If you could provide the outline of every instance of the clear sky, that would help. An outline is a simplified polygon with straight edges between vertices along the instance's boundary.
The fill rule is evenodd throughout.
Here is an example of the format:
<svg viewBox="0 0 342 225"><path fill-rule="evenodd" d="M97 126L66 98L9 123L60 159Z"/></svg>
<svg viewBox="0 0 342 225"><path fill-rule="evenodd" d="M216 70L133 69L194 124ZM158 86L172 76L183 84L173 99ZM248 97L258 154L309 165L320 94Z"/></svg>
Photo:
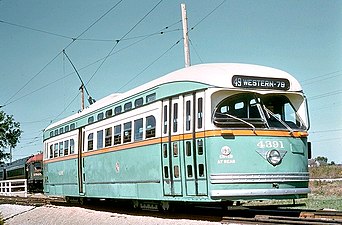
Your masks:
<svg viewBox="0 0 342 225"><path fill-rule="evenodd" d="M91 96L97 100L115 92L122 92L173 71L184 67L184 56L182 39L180 3L186 3L189 28L194 28L189 32L191 43L191 64L219 62L233 62L257 64L273 67L289 72L301 82L309 102L311 125L309 140L313 142L313 157L324 156L336 163L342 163L342 85L342 0L228 0L224 1L204 0L147 0L143 1L131 0L114 1L104 0L97 1L83 0L0 0L0 104L6 113L14 116L15 120L21 123L23 133L20 144L13 151L14 160L43 150L42 130L51 123L77 112L80 108L79 87L80 83L70 64L61 52L64 48L81 75Z"/></svg>

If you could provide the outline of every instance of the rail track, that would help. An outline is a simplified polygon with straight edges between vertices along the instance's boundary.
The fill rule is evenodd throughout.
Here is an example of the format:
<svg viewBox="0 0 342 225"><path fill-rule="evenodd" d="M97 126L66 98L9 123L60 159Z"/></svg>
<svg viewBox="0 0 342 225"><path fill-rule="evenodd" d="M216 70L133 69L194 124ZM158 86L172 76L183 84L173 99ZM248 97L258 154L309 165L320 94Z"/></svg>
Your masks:
<svg viewBox="0 0 342 225"><path fill-rule="evenodd" d="M110 202L106 204L94 202L81 207L95 210L117 212L138 215L144 214L146 216L157 216L165 218L178 219L184 219L203 220L215 222L220 222L223 224L286 224L308 224L313 225L342 224L342 211L324 210L314 210L288 209L280 208L276 206L270 207L257 206L253 207L242 207L230 208L226 211L219 210L215 207L211 208L192 207L191 209L186 209L182 208L171 213L143 212L138 212L135 210L128 209L128 207L116 207ZM15 204L35 206L37 207L51 204L54 205L68 205L64 198L51 197L47 197L43 195L31 195L33 196L23 197L0 196L0 204ZM70 205L75 206L75 203ZM284 205L280 205L282 208Z"/></svg>

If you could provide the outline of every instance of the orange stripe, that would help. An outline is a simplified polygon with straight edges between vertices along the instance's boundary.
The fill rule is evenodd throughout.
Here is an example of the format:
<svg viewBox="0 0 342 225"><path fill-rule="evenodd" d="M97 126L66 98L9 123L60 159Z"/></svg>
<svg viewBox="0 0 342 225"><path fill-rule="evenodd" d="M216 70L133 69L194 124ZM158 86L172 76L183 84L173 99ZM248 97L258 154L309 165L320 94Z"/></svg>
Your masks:
<svg viewBox="0 0 342 225"><path fill-rule="evenodd" d="M264 136L287 137L294 137L298 138L303 137L308 137L308 132L295 131L291 135L289 131L277 131L259 130L255 130L255 133L251 130L209 130L207 131L202 131L195 134L196 138L212 137L219 136ZM123 150L150 145L168 142L168 137L164 137L160 138L155 138L137 142L125 144L120 145L93 151L84 152L81 157L85 157L105 153ZM44 163L49 163L58 161L62 161L70 159L77 158L77 153L72 155L64 156L46 160L44 160ZM191 134L180 134L178 135L174 135L171 137L171 141L191 140L193 135Z"/></svg>

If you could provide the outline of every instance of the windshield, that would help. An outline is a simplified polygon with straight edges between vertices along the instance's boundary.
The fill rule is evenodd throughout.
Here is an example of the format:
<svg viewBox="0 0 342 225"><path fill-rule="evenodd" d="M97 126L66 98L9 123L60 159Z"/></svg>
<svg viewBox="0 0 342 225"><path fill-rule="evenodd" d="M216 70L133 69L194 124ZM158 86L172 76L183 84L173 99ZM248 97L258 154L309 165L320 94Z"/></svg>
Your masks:
<svg viewBox="0 0 342 225"><path fill-rule="evenodd" d="M240 93L226 98L219 103L214 109L213 120L214 124L219 127L242 128L249 128L254 129L258 128L271 129L283 129L291 131L301 129L299 130L308 129L296 109L300 106L294 107L293 105L287 96L283 94L272 94L262 95L255 93ZM299 94L295 102L303 102L304 98L301 96ZM301 97L300 101L297 100Z"/></svg>

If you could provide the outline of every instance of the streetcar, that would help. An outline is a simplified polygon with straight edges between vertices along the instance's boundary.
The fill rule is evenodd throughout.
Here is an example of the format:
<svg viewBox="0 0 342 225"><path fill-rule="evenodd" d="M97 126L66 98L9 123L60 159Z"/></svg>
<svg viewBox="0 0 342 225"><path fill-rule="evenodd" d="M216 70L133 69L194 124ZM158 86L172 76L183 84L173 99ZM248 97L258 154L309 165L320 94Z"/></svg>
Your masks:
<svg viewBox="0 0 342 225"><path fill-rule="evenodd" d="M50 125L44 131L44 191L46 195L80 199L121 199L130 200L137 206L153 202L167 209L170 204L178 202L194 204L209 203L230 204L236 201L305 198L310 191L309 187L308 158L310 154L310 144L307 140L309 125L307 101L300 84L292 75L277 69L258 65L226 63L196 65L178 70L123 93L114 93L96 102L82 111Z"/></svg>

